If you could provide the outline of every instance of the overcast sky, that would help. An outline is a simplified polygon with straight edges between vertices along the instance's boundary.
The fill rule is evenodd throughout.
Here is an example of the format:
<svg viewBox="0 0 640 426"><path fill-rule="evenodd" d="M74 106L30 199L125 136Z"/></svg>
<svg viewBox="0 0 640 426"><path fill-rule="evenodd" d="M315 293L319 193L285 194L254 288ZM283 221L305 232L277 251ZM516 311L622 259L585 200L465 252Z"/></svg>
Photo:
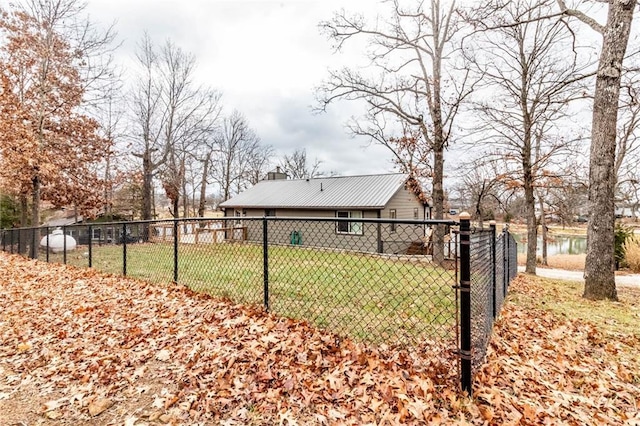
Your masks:
<svg viewBox="0 0 640 426"><path fill-rule="evenodd" d="M155 44L159 45L170 39L182 49L195 55L198 63L197 80L221 91L226 112L230 112L235 108L241 111L264 143L272 145L280 156L297 148L306 148L308 159L322 161L321 170L346 175L392 172L391 158L385 148L368 144L367 138L352 139L343 126L351 115L358 115L357 106L344 102L331 107L327 113L318 114L311 111L314 101L314 89L327 75L327 69L363 60L356 46L342 54L334 54L327 39L319 32L318 23L331 17L333 11L340 9L370 11L377 6L373 0L329 1L325 0L253 1L234 0L222 1L192 0L88 0L88 10L93 20L105 25L113 22L123 44L118 53L118 62L132 64L136 46L146 29Z"/></svg>

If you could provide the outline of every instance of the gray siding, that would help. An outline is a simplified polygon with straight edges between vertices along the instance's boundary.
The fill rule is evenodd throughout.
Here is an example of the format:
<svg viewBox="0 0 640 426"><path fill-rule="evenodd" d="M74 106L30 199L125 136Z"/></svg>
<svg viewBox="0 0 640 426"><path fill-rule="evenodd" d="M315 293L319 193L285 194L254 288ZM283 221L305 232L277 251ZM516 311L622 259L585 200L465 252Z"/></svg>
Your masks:
<svg viewBox="0 0 640 426"><path fill-rule="evenodd" d="M348 234L337 232L337 223L333 221L327 222L288 220L269 221L268 237L270 244L287 245L292 244L292 233L298 233L300 240L300 246L349 250L362 252L405 253L411 244L422 241L424 230L423 225L409 225L397 224L393 233L389 224L362 223L362 234ZM279 218L332 218L336 216L336 210L276 209L275 216ZM253 220L245 219L242 225L247 227L247 240L252 242L261 243L263 237L262 220ZM404 206L400 211L411 214L398 215L398 219L413 219L413 208L419 208L419 218L422 219L424 209L419 202L412 204L404 197L408 194L399 194L397 206ZM265 209L245 209L246 217L262 217ZM366 210L362 212L364 218L378 218L378 210ZM227 216L233 216L233 209L227 209ZM388 219L384 214L380 212L382 219Z"/></svg>
<svg viewBox="0 0 640 426"><path fill-rule="evenodd" d="M425 219L424 216L425 210L423 205L412 192L403 187L402 187L393 195L385 207L382 211L382 218L389 218L390 210L396 209L397 215L397 219L414 219L414 209L418 208L418 219L421 220Z"/></svg>
<svg viewBox="0 0 640 426"><path fill-rule="evenodd" d="M378 252L377 224L362 224L362 235L356 234L343 234L337 232L336 222L293 221L280 220L269 222L268 236L270 244L291 244L292 233L297 232L300 237L302 246L310 247L333 248L367 252ZM336 210L275 209L275 216L281 218L286 217L307 218L332 218L336 216ZM255 221L245 220L242 225L247 226L247 240L255 242L261 242L263 237L262 221ZM246 217L260 217L264 215L264 209L246 209ZM378 218L378 211L363 211L364 218ZM228 213L229 217L234 213Z"/></svg>
<svg viewBox="0 0 640 426"><path fill-rule="evenodd" d="M411 243L423 241L425 230L423 226L397 224L394 231L389 223L382 226L383 251L387 253L400 253L407 250ZM390 219L391 210L396 210L396 219L414 219L414 209L418 209L418 220L425 220L425 207L410 190L402 187L394 195L389 202L381 212L382 219Z"/></svg>

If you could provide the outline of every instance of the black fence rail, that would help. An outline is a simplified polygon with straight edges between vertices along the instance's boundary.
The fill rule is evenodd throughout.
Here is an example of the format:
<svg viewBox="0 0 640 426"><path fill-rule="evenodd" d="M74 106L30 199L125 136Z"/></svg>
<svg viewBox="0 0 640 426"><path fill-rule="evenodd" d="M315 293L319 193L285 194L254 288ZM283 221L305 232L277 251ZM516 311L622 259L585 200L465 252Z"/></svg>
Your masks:
<svg viewBox="0 0 640 426"><path fill-rule="evenodd" d="M363 341L422 347L442 347L461 355L463 387L470 392L465 382L466 353L473 353L473 369L482 362L495 317L505 297L508 283L515 274L515 242L506 230L496 237L495 230L463 231L470 222L330 218L233 217L229 218L205 218L69 225L54 229L49 227L8 229L1 232L2 250L44 260L120 274L162 284L173 282L183 284L194 290L240 303L261 305L267 310L292 318L303 319L334 332ZM434 246L431 236L436 225L445 228L445 240L442 246ZM458 273L466 268L472 272L471 293L465 293L464 278ZM471 338L471 348L464 349L466 337ZM471 294L470 304L465 308L465 294ZM465 236L471 237L471 245L464 245ZM472 320L470 328L465 329L464 322ZM464 247L471 249L465 258Z"/></svg>

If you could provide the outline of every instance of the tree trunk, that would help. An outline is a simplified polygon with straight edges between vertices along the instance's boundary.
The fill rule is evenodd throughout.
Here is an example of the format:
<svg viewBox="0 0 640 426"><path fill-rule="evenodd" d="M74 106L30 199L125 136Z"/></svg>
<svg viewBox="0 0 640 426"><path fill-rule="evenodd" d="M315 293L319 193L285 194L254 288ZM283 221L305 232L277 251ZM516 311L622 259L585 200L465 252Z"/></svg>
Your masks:
<svg viewBox="0 0 640 426"><path fill-rule="evenodd" d="M111 154L110 152L106 154L105 162L105 167L104 176L105 180L104 199L104 216L107 220L111 220L112 210L113 184L111 178ZM110 131L108 137L111 138Z"/></svg>
<svg viewBox="0 0 640 426"><path fill-rule="evenodd" d="M527 248L525 272L529 274L536 274L536 261L537 239L537 227L535 209L535 199L534 197L532 183L525 178L525 183L524 187L525 191L525 201L526 207L525 207L527 226Z"/></svg>
<svg viewBox="0 0 640 426"><path fill-rule="evenodd" d="M23 227L28 227L28 219L29 215L28 210L28 201L27 196L28 195L24 194L20 196L21 209L21 213L20 226ZM22 254L26 252L26 244L27 240L26 233L21 230L19 230L20 235L18 247L18 253ZM18 242L14 238L14 243Z"/></svg>
<svg viewBox="0 0 640 426"><path fill-rule="evenodd" d="M547 233L546 218L544 210L544 203L543 198L541 195L539 198L539 204L541 212L540 221L541 230L542 236L542 266L548 266L547 251L547 244L548 242L547 237Z"/></svg>
<svg viewBox="0 0 640 426"><path fill-rule="evenodd" d="M142 200L142 220L152 220L152 183L153 177L152 164L150 156L150 152L148 150L143 153L143 177Z"/></svg>
<svg viewBox="0 0 640 426"><path fill-rule="evenodd" d="M483 183L483 187L482 187L477 199L476 203L475 214L477 221L478 219L478 224L479 228L483 228L483 215L481 205L482 207L482 200L484 192L484 181Z"/></svg>
<svg viewBox="0 0 640 426"><path fill-rule="evenodd" d="M189 198L187 188L186 177L184 173L181 177L181 182L183 197L182 196L183 212L183 217L187 219L190 215L189 208Z"/></svg>
<svg viewBox="0 0 640 426"><path fill-rule="evenodd" d="M614 228L615 224L614 189L616 184L615 167L616 129L622 65L627 46L636 0L616 0L609 2L609 13L603 36L603 40L596 81L593 107L589 180L589 209L590 213L587 231L587 249L585 269L585 287L583 297L596 300L606 299L617 300L614 270Z"/></svg>
<svg viewBox="0 0 640 426"><path fill-rule="evenodd" d="M203 167L203 173L201 179L200 192L200 196L198 208L198 217L204 217L205 210L206 204L206 195L207 175L210 159L210 155L206 155Z"/></svg>
<svg viewBox="0 0 640 426"><path fill-rule="evenodd" d="M173 217L177 219L180 217L179 212L179 197L176 197L176 198L172 200L173 209L172 212Z"/></svg>
<svg viewBox="0 0 640 426"><path fill-rule="evenodd" d="M434 149L434 163L433 186L433 195L434 219L441 220L444 218L444 202L443 179L443 174L444 152L442 144L438 144L439 146ZM440 265L444 263L444 244L445 226L436 224L433 235L433 260L435 264Z"/></svg>
<svg viewBox="0 0 640 426"><path fill-rule="evenodd" d="M28 219L29 215L28 208L28 199L26 194L21 194L20 197L20 227L24 227L28 226Z"/></svg>
<svg viewBox="0 0 640 426"><path fill-rule="evenodd" d="M147 149L143 154L143 174L142 197L142 207L141 218L144 222L153 219L152 210L153 184L153 176L152 163L149 150ZM143 224L142 238L144 242L148 242L150 237L150 230L148 222Z"/></svg>
<svg viewBox="0 0 640 426"><path fill-rule="evenodd" d="M38 175L33 177L32 208L31 222L31 226L39 226L40 218L40 195L41 189L40 180Z"/></svg>

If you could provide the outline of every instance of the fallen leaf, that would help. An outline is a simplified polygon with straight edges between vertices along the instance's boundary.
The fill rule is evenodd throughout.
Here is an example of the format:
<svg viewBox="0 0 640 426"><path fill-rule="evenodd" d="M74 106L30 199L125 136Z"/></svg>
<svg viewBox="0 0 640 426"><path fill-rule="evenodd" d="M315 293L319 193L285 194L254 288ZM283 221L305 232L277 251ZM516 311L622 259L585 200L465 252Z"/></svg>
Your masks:
<svg viewBox="0 0 640 426"><path fill-rule="evenodd" d="M44 413L44 416L52 420L57 420L63 417L63 414L58 410L51 410L53 411L48 411Z"/></svg>
<svg viewBox="0 0 640 426"><path fill-rule="evenodd" d="M171 356L171 355L170 351L166 349L163 349L156 354L156 358L157 360L165 362L170 360Z"/></svg>
<svg viewBox="0 0 640 426"><path fill-rule="evenodd" d="M98 398L93 401L89 403L88 409L91 416L94 417L99 415L111 407L114 403L113 401L107 398Z"/></svg>

